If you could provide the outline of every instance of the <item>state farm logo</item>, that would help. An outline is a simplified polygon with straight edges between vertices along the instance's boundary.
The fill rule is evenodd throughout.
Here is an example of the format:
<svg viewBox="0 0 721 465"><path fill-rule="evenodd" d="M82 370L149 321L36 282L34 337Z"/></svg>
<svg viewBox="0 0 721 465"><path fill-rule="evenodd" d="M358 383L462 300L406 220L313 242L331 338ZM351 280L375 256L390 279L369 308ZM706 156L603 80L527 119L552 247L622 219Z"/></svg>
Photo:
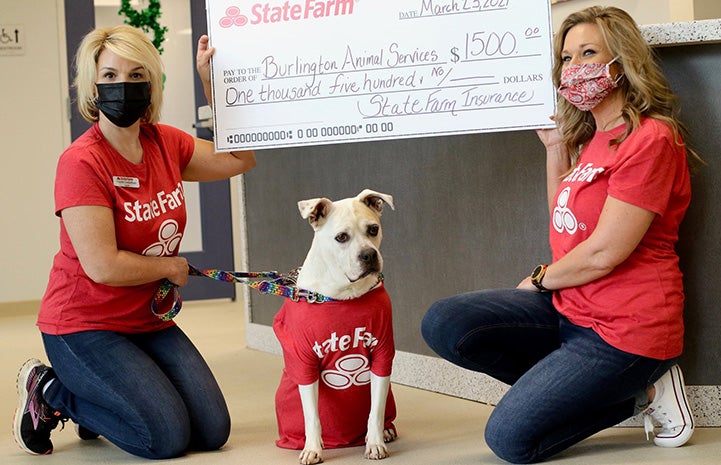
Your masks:
<svg viewBox="0 0 721 465"><path fill-rule="evenodd" d="M228 28L234 26L240 27L245 26L248 22L248 17L241 14L240 8L233 6L226 8L226 16L220 19L219 25L224 28Z"/></svg>
<svg viewBox="0 0 721 465"><path fill-rule="evenodd" d="M370 383L370 362L366 357L360 354L350 354L339 359L335 364L336 370L324 370L321 374L321 378L325 384L331 388L338 390L348 389L353 386L362 386Z"/></svg>
<svg viewBox="0 0 721 465"><path fill-rule="evenodd" d="M281 6L273 6L269 3L256 3L251 6L249 15L243 14L240 8L236 6L231 6L226 9L225 14L219 21L219 25L223 28L240 27L252 25L304 20L347 15L353 14L355 0L306 0L298 2L293 2L286 0Z"/></svg>
<svg viewBox="0 0 721 465"><path fill-rule="evenodd" d="M155 256L159 257L172 255L182 239L182 233L179 232L179 226L176 220L169 219L163 222L159 229L158 236L159 241L152 244L143 251L143 255L148 256Z"/></svg>

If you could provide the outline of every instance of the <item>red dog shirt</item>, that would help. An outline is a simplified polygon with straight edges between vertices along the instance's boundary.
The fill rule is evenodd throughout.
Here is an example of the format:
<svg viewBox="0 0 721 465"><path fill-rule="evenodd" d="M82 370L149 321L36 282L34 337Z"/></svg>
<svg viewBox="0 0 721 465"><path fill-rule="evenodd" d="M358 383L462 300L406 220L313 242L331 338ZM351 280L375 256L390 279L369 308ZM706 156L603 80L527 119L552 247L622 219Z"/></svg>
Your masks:
<svg viewBox="0 0 721 465"><path fill-rule="evenodd" d="M368 418L370 411L370 372L382 377L390 376L395 352L393 336L391 301L383 285L356 299L321 303L294 302L288 298L274 319L273 327L282 347L285 365L280 383L276 393L276 410L279 438L276 443L280 448L303 449L305 442L304 420L298 385L307 385L319 380L319 411L324 449L365 445ZM389 389L385 414L385 429L392 428L396 413L394 398Z"/></svg>

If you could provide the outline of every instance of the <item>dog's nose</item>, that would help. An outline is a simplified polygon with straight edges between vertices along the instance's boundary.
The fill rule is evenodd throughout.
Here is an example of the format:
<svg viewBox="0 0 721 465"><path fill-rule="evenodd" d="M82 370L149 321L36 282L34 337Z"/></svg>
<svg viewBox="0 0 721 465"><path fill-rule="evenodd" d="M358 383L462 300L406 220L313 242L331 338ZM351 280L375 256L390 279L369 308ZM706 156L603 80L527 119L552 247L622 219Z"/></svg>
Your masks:
<svg viewBox="0 0 721 465"><path fill-rule="evenodd" d="M374 249L364 249L359 255L359 259L362 263L374 265L373 264L377 263L378 259L378 252Z"/></svg>

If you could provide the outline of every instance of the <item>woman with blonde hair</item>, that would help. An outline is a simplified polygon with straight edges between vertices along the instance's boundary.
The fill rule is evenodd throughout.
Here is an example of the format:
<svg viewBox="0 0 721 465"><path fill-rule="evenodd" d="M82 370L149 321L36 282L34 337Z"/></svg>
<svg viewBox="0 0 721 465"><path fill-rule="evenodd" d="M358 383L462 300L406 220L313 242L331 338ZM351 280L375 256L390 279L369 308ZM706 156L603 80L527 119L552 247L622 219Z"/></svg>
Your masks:
<svg viewBox="0 0 721 465"><path fill-rule="evenodd" d="M162 65L158 51L140 30L126 25L93 30L84 37L76 54L76 83L80 113L94 125L65 150L58 160L55 185L56 214L60 219L60 251L56 254L37 322L52 368L32 358L20 370L17 382L19 401L13 425L15 441L29 454L50 454L53 450L50 434L59 422L74 421L83 440L102 436L130 454L155 459L176 457L188 450L214 450L223 446L230 434L230 418L223 394L202 355L174 321L158 318L150 308L156 289L164 279L181 286L188 282L189 264L178 253L186 222L186 202L182 181L211 181L225 179L247 171L256 166L253 152L215 153L213 143L159 122L162 102ZM210 102L210 58L213 52L205 35L198 42L197 69Z"/></svg>
<svg viewBox="0 0 721 465"><path fill-rule="evenodd" d="M686 397L683 377L677 362L683 347L683 282L675 247L680 225L691 198L689 159L696 157L685 146L675 98L631 16L617 8L591 7L567 17L555 37L553 80L560 95L556 119L558 128L536 131L546 148L547 190L550 217L549 236L553 262L539 265L514 288L476 291L449 297L433 304L422 321L422 333L429 346L441 356L462 367L487 374L511 386L490 416L485 432L486 443L500 457L512 463L541 462L588 437L643 412L647 434L655 432L654 444L664 447L679 447L690 439L695 425Z"/></svg>

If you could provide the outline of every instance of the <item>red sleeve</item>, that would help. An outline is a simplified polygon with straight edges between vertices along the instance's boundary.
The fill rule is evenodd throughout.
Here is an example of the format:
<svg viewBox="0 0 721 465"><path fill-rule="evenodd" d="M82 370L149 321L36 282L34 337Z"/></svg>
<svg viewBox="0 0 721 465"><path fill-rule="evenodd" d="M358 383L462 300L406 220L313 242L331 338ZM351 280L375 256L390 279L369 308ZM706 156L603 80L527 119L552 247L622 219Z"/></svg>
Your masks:
<svg viewBox="0 0 721 465"><path fill-rule="evenodd" d="M64 208L82 205L89 205L113 207L113 198L111 192L98 171L98 167L92 165L93 158L78 156L79 152L71 147L60 157L56 171L55 184L55 212L58 217Z"/></svg>
<svg viewBox="0 0 721 465"><path fill-rule="evenodd" d="M303 301L295 302L287 298L281 309L274 319L273 327L276 335L283 348L284 370L293 382L300 385L308 385L318 380L320 371L320 359L311 349L313 342L308 340L303 332L296 331L291 334L288 328L304 327L287 319L297 316L303 312L303 306L310 305Z"/></svg>
<svg viewBox="0 0 721 465"><path fill-rule="evenodd" d="M162 124L154 125L160 135L159 140L163 141L166 151L172 156L177 156L178 163L181 172L187 167L192 157L195 147L195 140L193 136L181 130L174 127Z"/></svg>
<svg viewBox="0 0 721 465"><path fill-rule="evenodd" d="M674 191L673 187L678 169L678 163L686 163L684 151L674 143L671 131L666 125L654 120L646 120L643 129L630 140L622 143L618 150L618 154L623 160L609 180L609 195L617 199L637 206L661 215L665 213L670 196Z"/></svg>
<svg viewBox="0 0 721 465"><path fill-rule="evenodd" d="M394 339L392 319L392 307L390 298L384 288L379 293L379 327L381 330L377 337L379 342L373 351L373 356L371 359L371 371L378 376L390 376L392 371L392 366L395 353Z"/></svg>

